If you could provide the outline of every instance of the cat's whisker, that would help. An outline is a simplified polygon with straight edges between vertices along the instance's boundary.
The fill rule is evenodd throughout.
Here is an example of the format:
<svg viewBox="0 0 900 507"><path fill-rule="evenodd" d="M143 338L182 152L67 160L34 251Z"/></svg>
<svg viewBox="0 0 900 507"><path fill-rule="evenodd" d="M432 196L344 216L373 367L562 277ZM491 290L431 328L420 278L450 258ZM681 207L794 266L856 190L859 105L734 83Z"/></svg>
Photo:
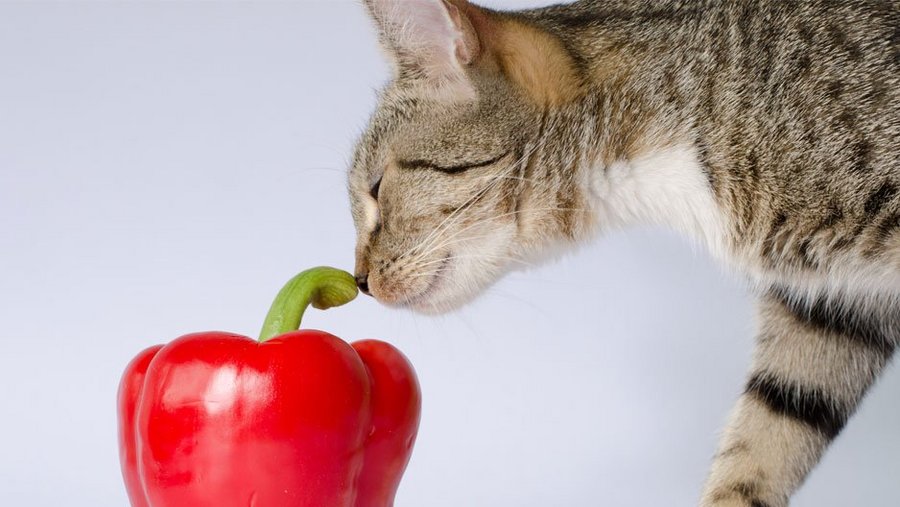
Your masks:
<svg viewBox="0 0 900 507"><path fill-rule="evenodd" d="M450 260L467 259L477 259L502 260L522 264L529 267L535 267L534 265L515 257L510 256L487 254L464 254L462 255L458 255L450 256L421 263L412 264L407 267L410 269L417 269L436 264L441 264Z"/></svg>
<svg viewBox="0 0 900 507"><path fill-rule="evenodd" d="M465 204L458 208L433 231L428 237L416 246L421 249L429 248L436 240L440 238L440 234L447 230L458 222L461 216L472 207L479 199L485 195L498 184L495 180L491 180L487 185Z"/></svg>
<svg viewBox="0 0 900 507"><path fill-rule="evenodd" d="M427 248L435 238L439 237L441 233L455 223L455 217L460 215L466 211L471 206L485 193L491 189L489 184L476 193L468 200L449 215L428 235L399 257L405 257L412 254L418 248Z"/></svg>
<svg viewBox="0 0 900 507"><path fill-rule="evenodd" d="M302 171L320 171L337 173L342 175L345 174L345 170L332 167L301 167L293 170Z"/></svg>
<svg viewBox="0 0 900 507"><path fill-rule="evenodd" d="M456 238L452 240L441 243L435 250L439 250L454 245L471 241L476 241L480 239L484 239L490 237L490 235L483 235L481 236L477 236L461 238ZM403 267L412 267L414 268L419 266L421 262L430 262L435 259L429 260L429 256L427 252L426 254L417 256L413 258Z"/></svg>
<svg viewBox="0 0 900 507"><path fill-rule="evenodd" d="M517 210L492 216L493 217L484 218L465 227L444 238L446 240L452 239L469 230L480 225L484 225L488 222L501 219L520 214L538 212L567 211L592 212L594 211L586 208L573 208L551 207L545 208L537 208ZM428 250L417 254L421 256L426 256L446 246L442 243L434 246Z"/></svg>
<svg viewBox="0 0 900 507"><path fill-rule="evenodd" d="M487 183L462 205L456 209L447 217L424 239L419 243L423 248L427 247L426 242L437 236L442 232L454 224L462 214L470 208L479 199L493 188L499 184L499 180L496 176L492 175L487 178ZM514 164L504 170L506 172L510 171L517 164Z"/></svg>
<svg viewBox="0 0 900 507"><path fill-rule="evenodd" d="M485 186L441 222L429 235L408 251L403 256L411 255L413 251L417 248L425 249L430 247L435 239L443 232L456 223L461 216L489 191L498 186L505 176L519 168L534 152L543 147L545 140L542 139L524 152L521 157L508 166L500 175L490 175Z"/></svg>

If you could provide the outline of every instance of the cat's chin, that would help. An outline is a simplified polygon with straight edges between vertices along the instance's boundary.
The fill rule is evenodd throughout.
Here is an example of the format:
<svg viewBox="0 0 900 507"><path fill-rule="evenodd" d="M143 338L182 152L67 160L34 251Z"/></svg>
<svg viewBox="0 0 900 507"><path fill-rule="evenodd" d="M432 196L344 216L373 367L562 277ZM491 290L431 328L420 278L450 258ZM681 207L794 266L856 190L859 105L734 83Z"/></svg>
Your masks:
<svg viewBox="0 0 900 507"><path fill-rule="evenodd" d="M415 299L408 302L402 306L417 313L428 315L439 315L451 312L461 308L474 299L475 295L467 297L453 297L443 298L439 295L435 295L427 298Z"/></svg>
<svg viewBox="0 0 900 507"><path fill-rule="evenodd" d="M512 266L497 266L489 272L482 272L479 278L465 277L465 281L453 283L454 276L461 277L457 270L467 268L454 265L451 269L447 269L444 276L436 279L434 283L417 296L408 298L399 306L421 314L430 315L439 315L452 312L460 309L472 302L491 286L499 281L507 272L512 271ZM465 287L467 290L458 290L458 287Z"/></svg>
<svg viewBox="0 0 900 507"><path fill-rule="evenodd" d="M478 292L473 293L455 294L448 291L449 287L446 287L446 279L437 278L431 285L418 295L407 298L398 306L411 310L417 313L428 315L439 315L457 310L473 300L477 296Z"/></svg>
<svg viewBox="0 0 900 507"><path fill-rule="evenodd" d="M414 312L426 315L440 315L460 309L472 301L480 294L483 290L470 290L463 292L453 290L452 283L448 283L449 277L453 277L452 270L443 276L437 276L431 284L418 294L406 297L401 300L392 302L381 301L387 305L410 310Z"/></svg>
<svg viewBox="0 0 900 507"><path fill-rule="evenodd" d="M429 282L425 287L419 286L416 293L399 294L386 291L382 292L383 287L380 283L374 287L373 294L378 301L389 306L407 309L424 315L438 315L448 313L464 307L515 267L513 263L508 262L501 264L485 263L481 260L488 255L500 258L501 254L486 254L482 251L477 254L448 252L430 274L413 274L414 277L428 276ZM407 281L400 280L398 285L408 287Z"/></svg>
<svg viewBox="0 0 900 507"><path fill-rule="evenodd" d="M474 299L477 294L473 294L466 297L462 295L450 294L445 294L440 291L439 287L435 286L416 296L406 297L399 300L389 300L383 299L375 295L376 300L385 305L391 307L410 310L414 312L426 315L439 315L451 312L459 309Z"/></svg>

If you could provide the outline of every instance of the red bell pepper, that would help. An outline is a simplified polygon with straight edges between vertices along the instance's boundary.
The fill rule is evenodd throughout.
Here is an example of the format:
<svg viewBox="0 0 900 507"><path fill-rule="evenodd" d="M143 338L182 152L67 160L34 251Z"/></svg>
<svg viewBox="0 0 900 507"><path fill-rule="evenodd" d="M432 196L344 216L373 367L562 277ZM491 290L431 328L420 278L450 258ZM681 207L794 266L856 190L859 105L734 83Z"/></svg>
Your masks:
<svg viewBox="0 0 900 507"><path fill-rule="evenodd" d="M309 303L322 309L347 303L358 293L352 275L332 268L318 268L300 274L283 288L270 311L259 342L243 336L219 332L191 334L141 352L125 369L118 394L120 458L127 491L133 507L390 507L411 453L418 427L421 401L418 383L412 366L398 350L384 342L369 340L349 344L323 331L297 330L304 310Z"/></svg>

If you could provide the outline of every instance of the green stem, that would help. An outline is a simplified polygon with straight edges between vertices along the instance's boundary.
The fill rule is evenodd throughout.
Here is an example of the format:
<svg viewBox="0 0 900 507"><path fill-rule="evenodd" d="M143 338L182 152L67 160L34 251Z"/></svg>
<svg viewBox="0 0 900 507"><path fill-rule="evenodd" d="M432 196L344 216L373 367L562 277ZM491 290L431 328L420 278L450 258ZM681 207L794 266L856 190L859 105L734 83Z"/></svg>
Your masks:
<svg viewBox="0 0 900 507"><path fill-rule="evenodd" d="M348 303L357 296L358 290L353 276L344 271L328 267L318 267L304 271L290 280L281 290L276 297L267 315L261 331L259 341L264 342L279 335L298 329L305 310L310 303L317 309L326 309Z"/></svg>

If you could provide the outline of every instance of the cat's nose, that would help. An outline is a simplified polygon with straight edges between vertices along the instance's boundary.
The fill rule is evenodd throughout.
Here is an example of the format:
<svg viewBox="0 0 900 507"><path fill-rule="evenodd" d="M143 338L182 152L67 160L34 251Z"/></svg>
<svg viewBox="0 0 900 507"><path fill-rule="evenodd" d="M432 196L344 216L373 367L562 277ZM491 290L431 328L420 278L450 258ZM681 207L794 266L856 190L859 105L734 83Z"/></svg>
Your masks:
<svg viewBox="0 0 900 507"><path fill-rule="evenodd" d="M355 278L357 285L360 291L367 295L371 295L369 291L368 282L368 273L361 274L356 274Z"/></svg>

